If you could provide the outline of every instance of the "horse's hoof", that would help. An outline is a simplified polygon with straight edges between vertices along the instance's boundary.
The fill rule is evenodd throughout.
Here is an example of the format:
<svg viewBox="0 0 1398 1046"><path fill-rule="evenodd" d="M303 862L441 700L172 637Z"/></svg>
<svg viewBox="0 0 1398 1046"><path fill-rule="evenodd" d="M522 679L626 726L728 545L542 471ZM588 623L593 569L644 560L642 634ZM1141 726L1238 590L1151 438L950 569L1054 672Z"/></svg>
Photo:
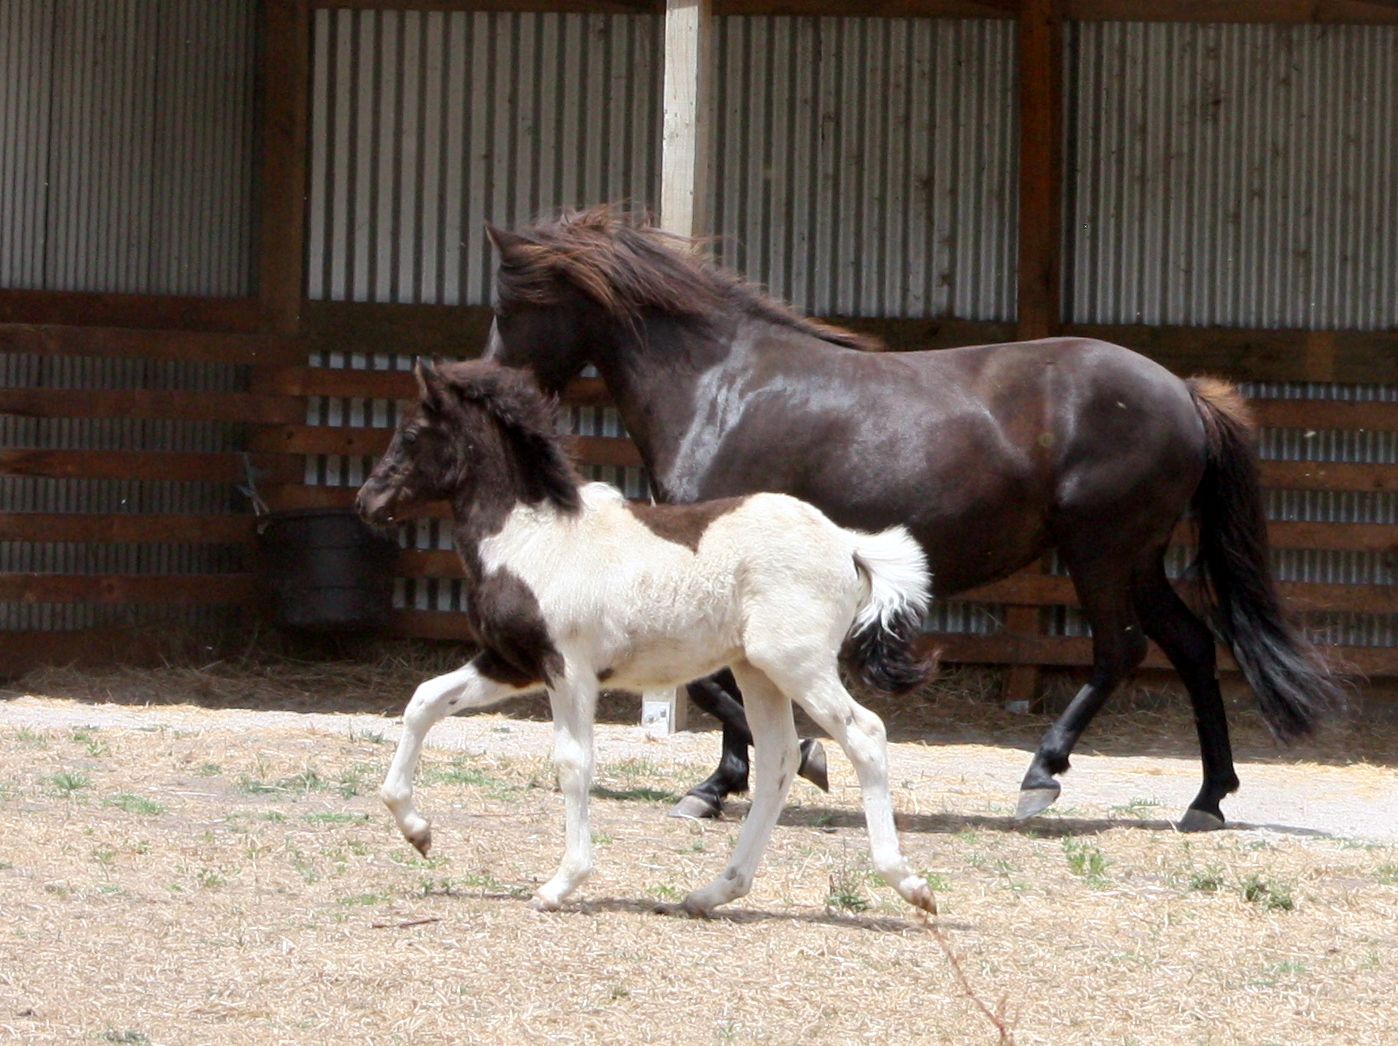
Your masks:
<svg viewBox="0 0 1398 1046"><path fill-rule="evenodd" d="M807 739L801 746L801 763L798 769L798 775L804 778L824 792L829 793L829 783L827 762L823 747L818 741Z"/></svg>
<svg viewBox="0 0 1398 1046"><path fill-rule="evenodd" d="M536 892L531 898L529 902L530 909L540 912L555 912L561 909L561 903L550 899L541 894Z"/></svg>
<svg viewBox="0 0 1398 1046"><path fill-rule="evenodd" d="M1050 807L1058 799L1062 788L1056 784L1051 787L1035 787L1021 789L1015 813L1015 819L1022 821L1034 817Z"/></svg>
<svg viewBox="0 0 1398 1046"><path fill-rule="evenodd" d="M432 839L430 827L426 827L414 835L408 837L408 840L422 857L427 858L432 844Z"/></svg>
<svg viewBox="0 0 1398 1046"><path fill-rule="evenodd" d="M690 793L683 797L669 812L670 817L694 820L715 819L719 818L722 813L721 803L715 801L706 796Z"/></svg>
<svg viewBox="0 0 1398 1046"><path fill-rule="evenodd" d="M1177 825L1179 831L1191 833L1223 830L1226 826L1225 820L1221 817L1208 812L1191 807L1186 812Z"/></svg>
<svg viewBox="0 0 1398 1046"><path fill-rule="evenodd" d="M686 898L679 907L678 913L689 918L706 920L711 918L711 909L705 907L691 898Z"/></svg>

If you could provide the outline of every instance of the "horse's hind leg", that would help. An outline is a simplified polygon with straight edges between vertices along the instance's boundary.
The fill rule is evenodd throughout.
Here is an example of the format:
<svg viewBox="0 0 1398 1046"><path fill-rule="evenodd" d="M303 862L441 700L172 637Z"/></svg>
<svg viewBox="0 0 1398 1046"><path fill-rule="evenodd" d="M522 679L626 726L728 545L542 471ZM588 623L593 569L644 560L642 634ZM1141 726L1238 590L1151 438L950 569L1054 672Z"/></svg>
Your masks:
<svg viewBox="0 0 1398 1046"><path fill-rule="evenodd" d="M1022 782L1016 817L1022 820L1042 812L1057 799L1062 789L1055 776L1069 769L1069 757L1078 740L1118 683L1144 659L1147 644L1130 597L1131 569L1122 559L1108 556L1092 560L1075 559L1063 549L1076 590L1092 631L1093 661L1090 677L1045 735Z"/></svg>
<svg viewBox="0 0 1398 1046"><path fill-rule="evenodd" d="M556 910L592 871L591 836L588 821L588 797L594 765L593 734L597 689L596 678L579 679L571 676L549 690L555 733L553 756L565 805L565 855L553 877L536 891L531 903L538 910Z"/></svg>
<svg viewBox="0 0 1398 1046"><path fill-rule="evenodd" d="M714 908L749 893L762 854L771 837L793 780L798 748L791 703L764 674L749 666L740 666L734 670L746 696L747 718L753 728L756 780L751 806L734 850L723 873L710 884L689 894L682 903L685 911L693 915L707 915Z"/></svg>
<svg viewBox="0 0 1398 1046"><path fill-rule="evenodd" d="M442 718L457 711L491 705L528 689L482 675L481 666L488 666L488 655L480 655L461 669L429 680L419 685L404 712L404 728L388 772L380 790L381 798L392 814L404 837L425 857L431 845L430 823L416 811L413 804L413 782L424 739L431 727Z"/></svg>
<svg viewBox="0 0 1398 1046"><path fill-rule="evenodd" d="M1189 693L1200 743L1204 783L1178 826L1184 831L1220 829L1225 824L1220 802L1239 785L1233 762L1226 715L1217 680L1215 639L1207 626L1189 609L1167 580L1161 556L1157 556L1136 580L1133 591L1135 605L1147 636L1159 645L1180 675Z"/></svg>
<svg viewBox="0 0 1398 1046"><path fill-rule="evenodd" d="M753 740L744 711L741 692L731 672L726 669L687 686L688 695L699 707L722 722L722 752L719 766L710 777L693 788L670 812L670 816L696 819L715 818L721 814L723 798L732 793L747 791L749 771L748 749ZM820 744L811 738L800 741L800 763L796 773L828 792L828 777L825 756Z"/></svg>

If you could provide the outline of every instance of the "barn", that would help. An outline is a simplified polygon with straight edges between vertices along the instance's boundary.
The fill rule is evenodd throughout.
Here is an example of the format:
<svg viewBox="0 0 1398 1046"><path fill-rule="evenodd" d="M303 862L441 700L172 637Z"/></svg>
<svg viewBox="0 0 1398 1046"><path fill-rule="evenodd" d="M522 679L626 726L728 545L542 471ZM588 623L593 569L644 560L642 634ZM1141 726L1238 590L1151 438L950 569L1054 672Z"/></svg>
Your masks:
<svg viewBox="0 0 1398 1046"><path fill-rule="evenodd" d="M191 1042L1392 1041L1398 917L1398 583L1398 6L1391 0L110 0L0 0L0 1034L24 1041ZM1064 801L1027 825L1015 820L1014 785L1054 703L1091 663L1090 638L1057 558L932 606L922 628L956 683L874 707L887 724L898 834L942 914L918 919L869 867L858 779L832 754L829 795L798 782L752 894L704 923L664 917L733 850L738 822L665 819L662 812L714 764L714 731L639 731L632 698L604 700L591 793L597 869L577 902L547 915L526 909L560 837L545 706L443 721L416 781L438 832L430 854L408 849L377 797L403 701L424 675L456 668L469 634L462 572L444 510L410 521L382 559L380 637L306 638L277 627L278 611L266 535L286 520L342 519L414 391L415 356L476 357L490 333L495 259L486 232L606 201L638 207L805 313L878 337L889 353L1075 334L1124 344L1179 373L1237 382L1257 414L1273 573L1313 636L1354 672L1361 713L1291 753L1279 751L1251 712L1233 717L1243 792L1228 799L1231 831L1183 836L1173 816L1198 786L1199 746L1179 692L1101 718L1076 756ZM568 385L561 416L585 471L644 499L648 476L601 379L586 374ZM646 714L681 728L685 702L659 693ZM1181 525L1167 566L1184 574L1195 538ZM1163 682L1167 661L1152 647L1142 675ZM1247 689L1224 658L1225 692Z"/></svg>

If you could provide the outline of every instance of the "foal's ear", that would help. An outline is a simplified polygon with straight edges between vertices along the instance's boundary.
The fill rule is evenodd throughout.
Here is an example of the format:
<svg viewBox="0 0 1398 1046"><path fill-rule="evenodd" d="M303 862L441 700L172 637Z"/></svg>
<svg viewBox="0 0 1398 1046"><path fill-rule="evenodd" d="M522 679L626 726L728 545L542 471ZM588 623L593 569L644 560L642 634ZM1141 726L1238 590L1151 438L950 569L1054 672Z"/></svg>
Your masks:
<svg viewBox="0 0 1398 1046"><path fill-rule="evenodd" d="M529 241L524 237L518 234L486 222L484 230L499 254L502 262L511 263L520 257L521 248L527 245Z"/></svg>
<svg viewBox="0 0 1398 1046"><path fill-rule="evenodd" d="M423 405L437 410L442 406L446 391L445 383L438 371L436 361L430 361L418 356L415 360L413 372L418 388L419 398Z"/></svg>

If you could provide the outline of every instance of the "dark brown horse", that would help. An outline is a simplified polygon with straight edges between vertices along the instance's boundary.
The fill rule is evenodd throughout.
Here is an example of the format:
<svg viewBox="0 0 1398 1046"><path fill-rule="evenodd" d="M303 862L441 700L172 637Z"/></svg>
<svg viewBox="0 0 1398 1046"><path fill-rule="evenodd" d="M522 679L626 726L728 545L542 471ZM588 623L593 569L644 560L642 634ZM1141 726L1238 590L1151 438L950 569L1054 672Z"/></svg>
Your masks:
<svg viewBox="0 0 1398 1046"><path fill-rule="evenodd" d="M1343 704L1341 684L1281 607L1270 572L1256 462L1245 406L1227 385L1207 379L1181 380L1141 354L1099 340L1068 338L898 354L863 351L859 336L803 318L734 275L699 259L690 244L601 207L519 232L490 231L500 255L497 314L486 356L531 371L545 389L556 392L590 363L600 372L652 475L658 500L685 503L770 489L811 501L839 524L868 530L904 523L927 550L936 596L949 596L1005 576L1057 548L1094 633L1091 678L1045 735L1020 788L1019 817L1032 816L1056 801L1073 746L1119 681L1140 663L1152 638L1177 668L1190 695L1201 747L1204 783L1180 823L1185 830L1222 827L1221 799L1238 787L1216 674L1215 636L1167 581L1163 556L1175 523L1192 507L1199 529L1199 571L1215 628L1234 654L1272 731L1284 741L1309 733L1323 714ZM693 696L726 716L724 764L688 798L716 810L724 790L744 784L747 766L740 712L694 688Z"/></svg>

